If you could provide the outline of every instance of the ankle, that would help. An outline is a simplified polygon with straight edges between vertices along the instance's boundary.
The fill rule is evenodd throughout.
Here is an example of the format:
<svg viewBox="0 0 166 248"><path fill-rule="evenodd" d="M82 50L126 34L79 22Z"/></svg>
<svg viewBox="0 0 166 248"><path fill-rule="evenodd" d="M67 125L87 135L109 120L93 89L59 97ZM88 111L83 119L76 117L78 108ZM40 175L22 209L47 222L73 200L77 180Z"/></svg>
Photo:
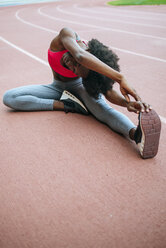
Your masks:
<svg viewBox="0 0 166 248"><path fill-rule="evenodd" d="M135 140L134 139L136 128L132 128L129 132L129 137L131 140Z"/></svg>
<svg viewBox="0 0 166 248"><path fill-rule="evenodd" d="M53 104L53 109L56 110L64 110L64 103L61 101L57 101L55 100Z"/></svg>

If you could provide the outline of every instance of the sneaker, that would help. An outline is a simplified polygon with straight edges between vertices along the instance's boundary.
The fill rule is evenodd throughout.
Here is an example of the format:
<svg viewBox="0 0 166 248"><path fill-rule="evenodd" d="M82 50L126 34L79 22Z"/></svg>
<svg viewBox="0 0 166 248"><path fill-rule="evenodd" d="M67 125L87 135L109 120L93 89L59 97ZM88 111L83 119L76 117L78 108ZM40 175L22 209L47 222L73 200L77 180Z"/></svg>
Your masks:
<svg viewBox="0 0 166 248"><path fill-rule="evenodd" d="M86 115L90 114L89 113L87 109L81 101L69 92L65 90L62 95L60 99L64 104L64 109L66 113L71 112L76 113L80 113Z"/></svg>
<svg viewBox="0 0 166 248"><path fill-rule="evenodd" d="M153 110L152 110L147 113L147 112L140 113L139 116L139 123L135 133L134 138L135 141L138 146L141 155L143 159L152 158L157 155L158 150L159 142L161 127L161 122L159 117L155 111Z"/></svg>

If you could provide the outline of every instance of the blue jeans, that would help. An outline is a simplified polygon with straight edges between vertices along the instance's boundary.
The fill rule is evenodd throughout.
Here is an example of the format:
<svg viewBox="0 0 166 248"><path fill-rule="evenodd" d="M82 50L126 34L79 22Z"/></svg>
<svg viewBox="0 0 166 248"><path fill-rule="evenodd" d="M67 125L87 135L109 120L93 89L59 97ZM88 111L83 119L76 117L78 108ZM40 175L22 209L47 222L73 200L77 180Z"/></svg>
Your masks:
<svg viewBox="0 0 166 248"><path fill-rule="evenodd" d="M103 123L107 124L111 129L128 137L130 129L135 128L135 125L130 121L128 117L112 108L107 104L103 95L100 95L98 99L95 99L88 95L82 83L82 78L77 79L72 81L66 82L55 80L52 84L44 85L32 85L15 88L8 91L4 94L3 101L5 105L16 110L27 111L53 110L53 106L54 100L59 100L61 96L63 91L66 90L70 92L82 101L93 116L97 119Z"/></svg>

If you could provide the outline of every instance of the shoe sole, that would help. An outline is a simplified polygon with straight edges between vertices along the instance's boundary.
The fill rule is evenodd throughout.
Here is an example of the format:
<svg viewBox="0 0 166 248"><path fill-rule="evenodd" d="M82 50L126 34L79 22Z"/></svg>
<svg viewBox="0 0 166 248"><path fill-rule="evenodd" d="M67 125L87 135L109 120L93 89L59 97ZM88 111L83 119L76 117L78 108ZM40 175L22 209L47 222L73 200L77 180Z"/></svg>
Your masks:
<svg viewBox="0 0 166 248"><path fill-rule="evenodd" d="M155 111L153 110L152 110L147 113L148 112L141 113L139 119L140 117L140 125L142 133L142 136L141 141L138 145L142 158L146 159L147 158L152 158L157 155L158 150L159 142L161 127L161 122L159 117Z"/></svg>
<svg viewBox="0 0 166 248"><path fill-rule="evenodd" d="M88 110L87 109L80 100L73 95L69 92L65 90L64 90L62 95L60 99L61 100L72 99L70 100L74 101L80 105L81 105L81 106L88 114Z"/></svg>

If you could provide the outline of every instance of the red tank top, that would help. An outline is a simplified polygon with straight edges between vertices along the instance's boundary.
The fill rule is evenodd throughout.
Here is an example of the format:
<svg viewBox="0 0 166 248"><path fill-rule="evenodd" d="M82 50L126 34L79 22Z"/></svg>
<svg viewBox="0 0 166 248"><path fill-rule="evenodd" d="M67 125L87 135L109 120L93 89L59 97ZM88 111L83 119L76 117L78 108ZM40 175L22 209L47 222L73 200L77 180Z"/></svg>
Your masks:
<svg viewBox="0 0 166 248"><path fill-rule="evenodd" d="M50 65L50 66L54 71L62 76L70 78L73 78L78 77L75 73L68 69L64 67L61 63L61 59L64 53L69 52L66 50L56 52L52 52L49 48L48 53L48 61Z"/></svg>

